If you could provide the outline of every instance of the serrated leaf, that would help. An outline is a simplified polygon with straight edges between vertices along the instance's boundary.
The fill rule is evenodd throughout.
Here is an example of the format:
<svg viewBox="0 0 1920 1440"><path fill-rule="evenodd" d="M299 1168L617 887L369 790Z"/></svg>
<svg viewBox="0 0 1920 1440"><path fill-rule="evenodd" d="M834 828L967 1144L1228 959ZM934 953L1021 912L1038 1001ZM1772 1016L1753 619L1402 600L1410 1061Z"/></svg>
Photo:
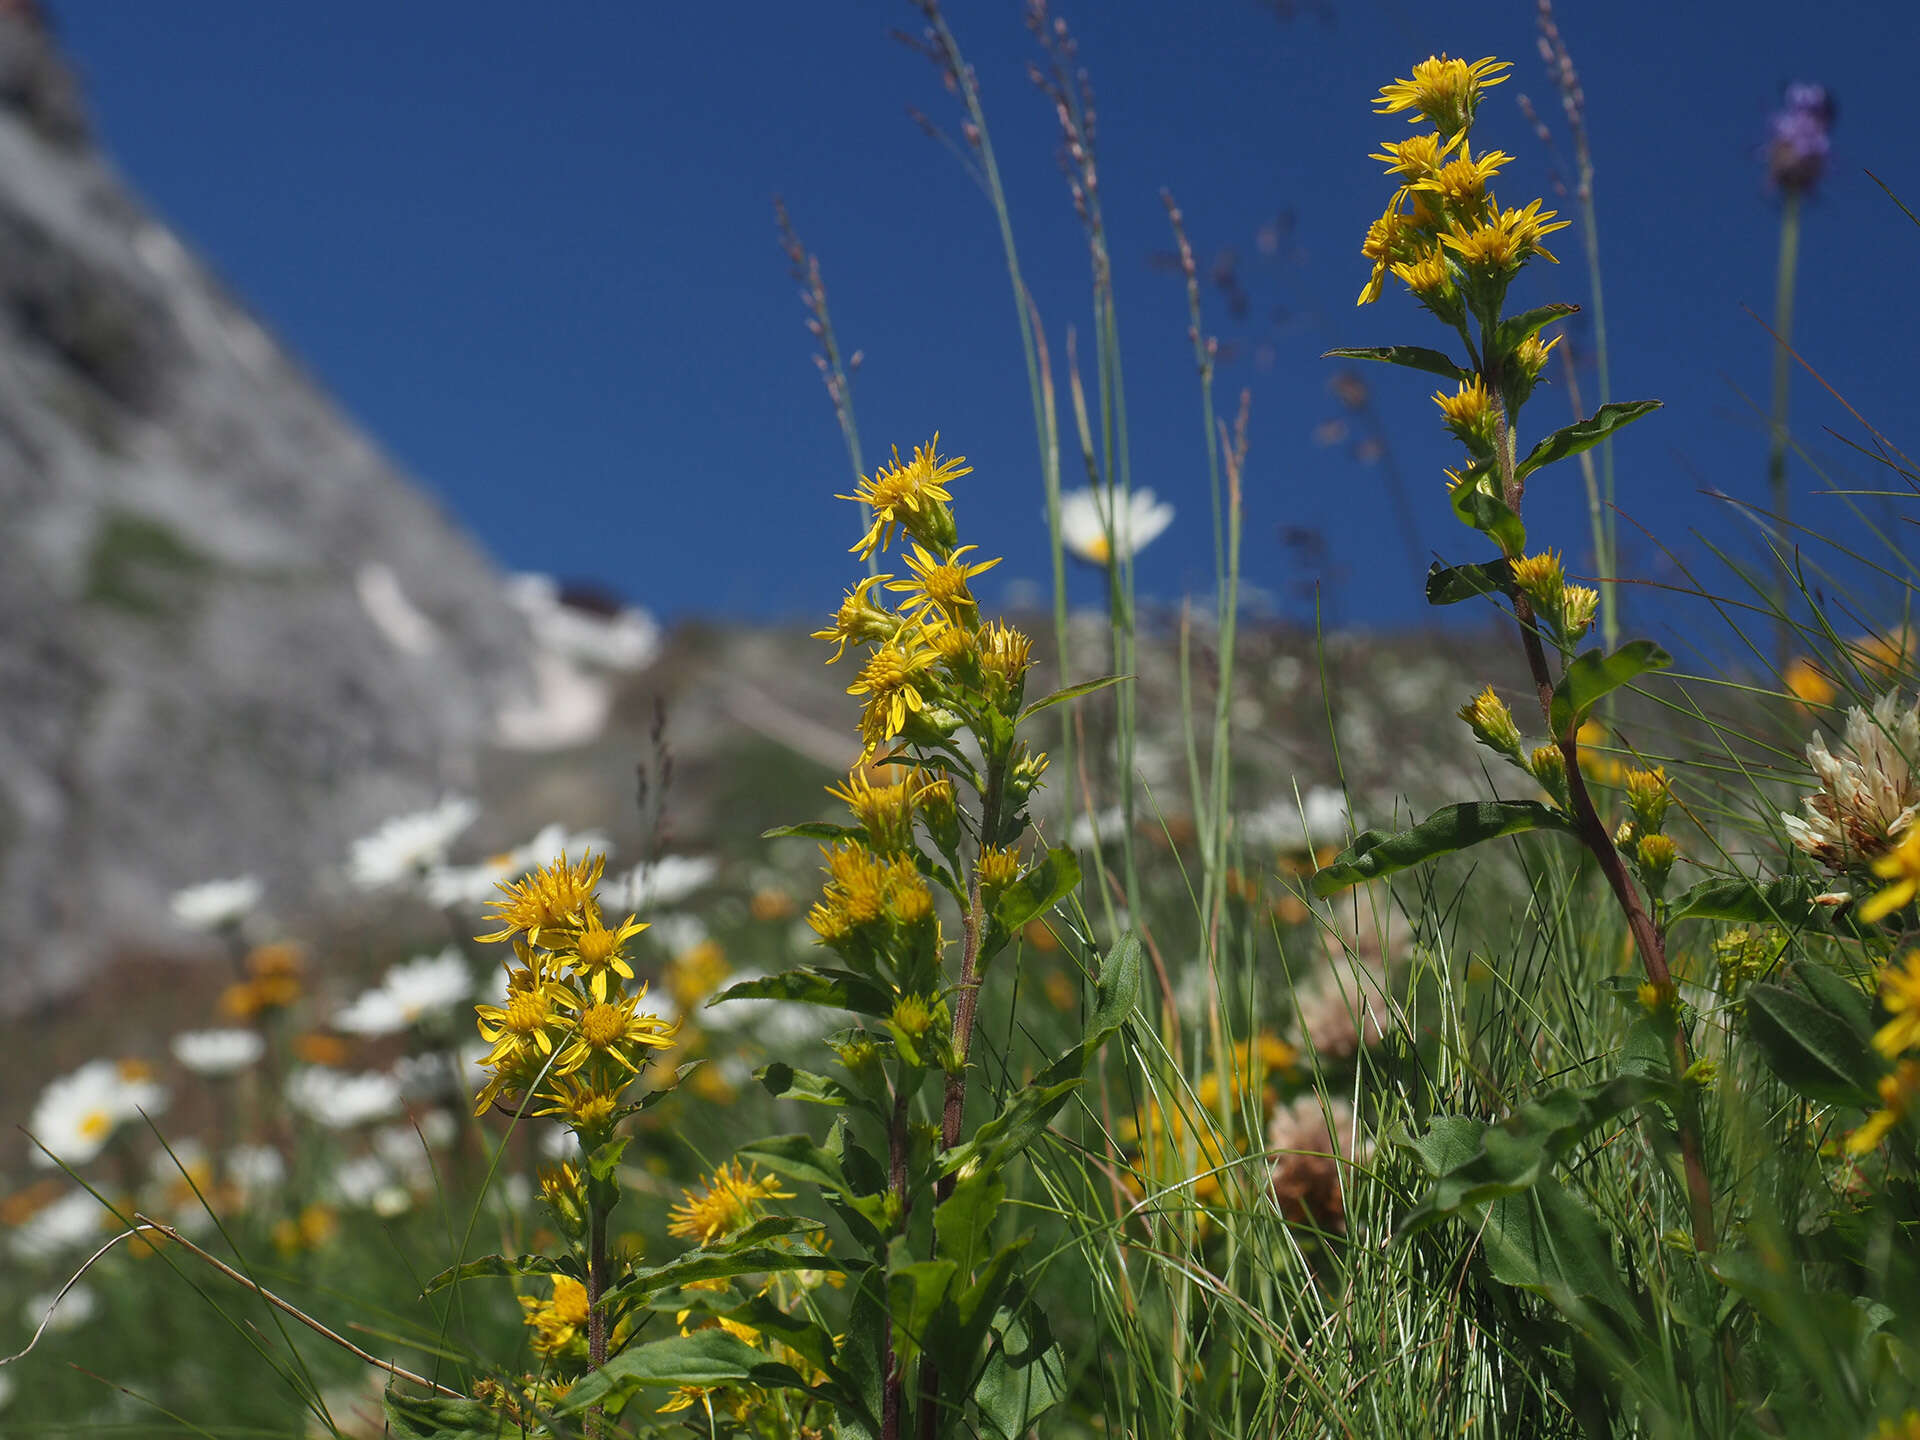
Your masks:
<svg viewBox="0 0 1920 1440"><path fill-rule="evenodd" d="M1467 1141L1467 1131L1456 1123L1448 1127L1443 1138L1426 1146L1413 1145L1436 1178L1432 1191L1402 1220L1397 1233L1410 1236L1456 1211L1517 1193L1537 1183L1595 1129L1627 1111L1653 1100L1671 1099L1675 1093L1672 1081L1648 1075L1624 1075L1596 1085L1560 1088L1520 1107L1500 1124L1484 1125Z"/></svg>
<svg viewBox="0 0 1920 1440"><path fill-rule="evenodd" d="M1662 401L1613 402L1602 406L1592 417L1556 431L1538 443L1516 469L1516 478L1523 479L1544 466L1592 448L1624 426L1661 407Z"/></svg>
<svg viewBox="0 0 1920 1440"><path fill-rule="evenodd" d="M1359 835L1339 857L1312 877L1315 894L1323 898L1362 882L1383 878L1410 867L1503 836L1534 831L1573 833L1571 822L1558 811L1533 801L1460 802L1440 809L1409 830L1393 833L1370 829Z"/></svg>
<svg viewBox="0 0 1920 1440"><path fill-rule="evenodd" d="M1016 724L1023 723L1034 715L1057 704L1105 689L1132 677L1120 674L1111 674L1064 687L1056 690L1026 706L1019 714Z"/></svg>
<svg viewBox="0 0 1920 1440"><path fill-rule="evenodd" d="M811 1388L800 1374L721 1328L713 1328L630 1347L572 1385L559 1409L562 1414L578 1413L617 1394L625 1394L642 1387L745 1385L806 1391Z"/></svg>
<svg viewBox="0 0 1920 1440"><path fill-rule="evenodd" d="M516 1277L541 1274L579 1274L578 1264L556 1260L545 1255L531 1254L514 1257L493 1254L468 1261L438 1273L427 1282L422 1295L432 1294L453 1284L470 1279Z"/></svg>
<svg viewBox="0 0 1920 1440"><path fill-rule="evenodd" d="M1505 595L1511 590L1511 562L1503 558L1482 564L1467 564L1449 567L1435 561L1430 568L1426 583L1426 599L1431 606L1447 605L1490 595Z"/></svg>
<svg viewBox="0 0 1920 1440"><path fill-rule="evenodd" d="M1519 516L1501 499L1484 490L1469 477L1452 488L1449 498L1453 511L1462 522L1491 538L1507 558L1523 555L1526 545L1526 530Z"/></svg>
<svg viewBox="0 0 1920 1440"><path fill-rule="evenodd" d="M1388 363L1437 375L1456 381L1465 381L1471 378L1471 372L1456 363L1444 353L1426 347L1414 346L1379 346L1375 347L1337 348L1324 353L1323 358L1341 358Z"/></svg>
<svg viewBox="0 0 1920 1440"><path fill-rule="evenodd" d="M1634 640L1607 655L1597 647L1582 653L1570 662L1555 689L1551 703L1549 721L1556 737L1570 733L1582 722L1595 703L1615 689L1646 673L1668 669L1672 663L1671 656L1651 640Z"/></svg>
<svg viewBox="0 0 1920 1440"><path fill-rule="evenodd" d="M1869 1108L1877 1106L1877 1085L1887 1066L1871 1045L1872 1023L1863 998L1855 992L1850 1000L1830 992L1816 996L1812 991L1768 982L1751 983L1744 992L1747 1029L1774 1075L1797 1092L1816 1101Z"/></svg>
<svg viewBox="0 0 1920 1440"><path fill-rule="evenodd" d="M732 999L767 999L801 1003L877 1016L890 1015L894 1002L884 986L874 980L851 971L836 969L802 968L740 982L708 1000L707 1008Z"/></svg>
<svg viewBox="0 0 1920 1440"><path fill-rule="evenodd" d="M999 1440L1022 1440L1042 1417L1062 1401L1068 1392L1066 1365L1045 1318L1023 1289L1016 1286L991 1322L996 1343L973 1393L985 1432Z"/></svg>

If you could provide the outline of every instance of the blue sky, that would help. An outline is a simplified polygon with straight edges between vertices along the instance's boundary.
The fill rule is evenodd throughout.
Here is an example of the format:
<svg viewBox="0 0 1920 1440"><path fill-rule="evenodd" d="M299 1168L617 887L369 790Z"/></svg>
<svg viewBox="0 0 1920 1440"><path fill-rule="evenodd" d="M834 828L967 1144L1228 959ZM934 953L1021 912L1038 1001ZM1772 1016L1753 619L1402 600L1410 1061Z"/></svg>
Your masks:
<svg viewBox="0 0 1920 1440"><path fill-rule="evenodd" d="M964 536L1009 558L989 582L1044 575L1038 468L1011 300L991 211L951 158L907 117L912 105L951 127L956 110L931 67L887 35L919 24L906 2L534 7L488 0L262 5L206 0L194 5L62 5L55 11L110 150L135 184L396 457L507 565L602 582L667 615L805 616L831 608L852 571L846 462L772 222L776 192L823 263L842 342L866 355L854 389L868 455L941 435L976 466L959 495ZM1213 583L1198 410L1180 281L1151 262L1169 244L1159 187L1173 187L1204 259L1232 246L1252 309L1243 323L1210 291L1209 324L1242 346L1221 375L1223 409L1253 390L1245 570L1295 615L1317 576L1336 620L1394 625L1424 618L1379 470L1314 437L1339 412L1320 353L1332 345L1439 341L1433 323L1402 298L1357 311L1360 237L1388 190L1368 151L1411 127L1370 113L1373 91L1432 51L1513 59L1516 79L1490 93L1476 135L1518 157L1499 190L1508 205L1546 191L1546 158L1512 101L1524 91L1559 128L1559 104L1535 53L1532 3L1417 8L1396 0L1339 0L1284 22L1258 0L1108 0L1066 8L1098 95L1101 163L1126 355L1135 479L1179 507L1177 524L1141 558L1141 589L1166 601ZM1706 539L1750 552L1753 531L1702 489L1762 497L1765 437L1741 393L1765 404L1769 341L1742 305L1770 313L1777 223L1755 151L1783 81L1820 80L1839 95L1834 170L1806 218L1796 341L1857 407L1910 450L1920 235L1861 171L1870 167L1920 210L1907 95L1920 12L1913 4L1579 2L1561 5L1594 135L1616 398L1658 396L1668 407L1619 442L1620 504L1680 554L1703 560ZM1036 50L1015 0L953 0L949 15L981 79L1031 286L1055 344L1088 317L1085 247L1055 163L1055 124L1024 72ZM1435 422L1425 377L1382 369L1370 377L1428 549L1472 559L1476 543L1447 518L1439 475L1455 451ZM1568 465L1530 494L1530 528L1584 558L1579 471ZM1795 429L1848 482L1881 485L1818 428L1851 422L1803 376L1795 384ZM1528 278L1529 301L1588 298L1577 230ZM1797 513L1830 530L1845 519L1799 467ZM1652 546L1637 542L1628 563L1656 579L1677 579ZM1528 423L1562 423L1566 398L1538 398ZM1255 237L1284 213L1280 253L1262 255Z"/></svg>

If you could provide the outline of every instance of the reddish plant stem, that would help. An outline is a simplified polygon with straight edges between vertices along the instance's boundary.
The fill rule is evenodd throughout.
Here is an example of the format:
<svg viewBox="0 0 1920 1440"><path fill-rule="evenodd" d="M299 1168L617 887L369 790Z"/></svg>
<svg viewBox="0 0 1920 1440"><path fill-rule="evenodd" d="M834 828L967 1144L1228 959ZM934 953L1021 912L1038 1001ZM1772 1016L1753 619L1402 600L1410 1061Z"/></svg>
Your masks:
<svg viewBox="0 0 1920 1440"><path fill-rule="evenodd" d="M895 1100L889 1126L889 1182L899 1209L898 1229L904 1234L909 1216L908 1155L909 1090L904 1083L896 1082ZM892 1335L892 1315L888 1312L883 1340L883 1371L885 1376L881 1440L901 1440L904 1402L904 1378L896 1361Z"/></svg>
<svg viewBox="0 0 1920 1440"><path fill-rule="evenodd" d="M608 1287L607 1207L596 1203L589 1203L589 1252L586 1284L588 1309L588 1339L590 1366L597 1371L607 1363L609 1346L606 1308L601 1301ZM606 1434L604 1410L596 1405L588 1412L587 1433L596 1440Z"/></svg>

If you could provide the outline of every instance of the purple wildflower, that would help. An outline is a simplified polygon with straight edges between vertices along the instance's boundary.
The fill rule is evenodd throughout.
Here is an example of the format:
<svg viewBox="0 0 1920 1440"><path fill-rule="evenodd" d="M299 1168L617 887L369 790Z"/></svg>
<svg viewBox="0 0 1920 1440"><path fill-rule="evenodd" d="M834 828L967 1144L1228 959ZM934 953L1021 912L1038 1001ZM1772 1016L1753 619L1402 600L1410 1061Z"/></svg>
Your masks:
<svg viewBox="0 0 1920 1440"><path fill-rule="evenodd" d="M1779 190L1794 195L1809 194L1822 177L1830 155L1832 126L1836 115L1835 101L1825 86L1796 81L1785 86L1782 106L1770 117L1767 143L1765 149L1770 183Z"/></svg>

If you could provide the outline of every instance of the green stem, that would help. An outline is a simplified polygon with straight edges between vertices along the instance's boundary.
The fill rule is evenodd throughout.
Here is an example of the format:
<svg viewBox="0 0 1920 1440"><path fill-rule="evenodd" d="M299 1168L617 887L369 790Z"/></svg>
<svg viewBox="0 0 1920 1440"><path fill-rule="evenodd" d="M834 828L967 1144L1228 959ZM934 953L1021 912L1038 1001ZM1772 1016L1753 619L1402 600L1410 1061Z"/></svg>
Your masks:
<svg viewBox="0 0 1920 1440"><path fill-rule="evenodd" d="M608 1288L607 1220L610 1207L595 1196L596 1184L589 1182L589 1250L586 1282L588 1311L588 1341L590 1366L597 1371L607 1363L609 1343L606 1309L601 1300ZM587 1434L595 1440L607 1434L603 1408L596 1405L588 1413Z"/></svg>
<svg viewBox="0 0 1920 1440"><path fill-rule="evenodd" d="M1791 368L1791 340L1800 225L1800 200L1798 194L1788 189L1783 198L1773 326L1777 339L1774 355L1768 470L1769 499L1776 522L1783 530L1788 522L1790 498L1787 469L1789 392ZM1779 621L1779 663L1783 669L1791 657L1793 630L1787 615L1789 588L1783 577Z"/></svg>

